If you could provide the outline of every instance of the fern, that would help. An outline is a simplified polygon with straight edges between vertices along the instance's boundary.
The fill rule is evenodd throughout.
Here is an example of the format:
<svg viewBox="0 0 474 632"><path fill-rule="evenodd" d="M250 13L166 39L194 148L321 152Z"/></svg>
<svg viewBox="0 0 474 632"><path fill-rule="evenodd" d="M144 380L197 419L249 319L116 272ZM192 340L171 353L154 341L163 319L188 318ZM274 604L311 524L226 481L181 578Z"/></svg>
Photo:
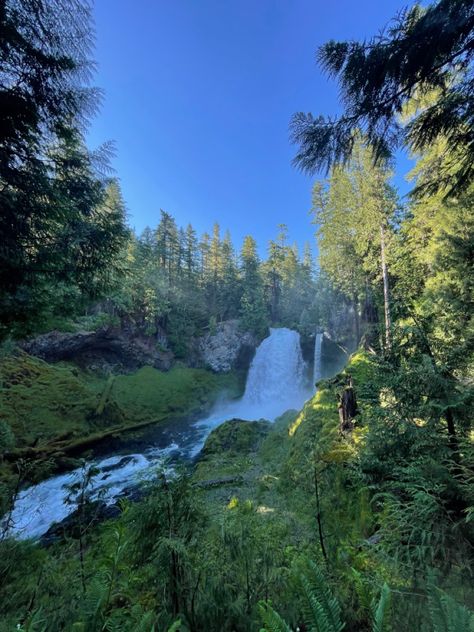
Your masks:
<svg viewBox="0 0 474 632"><path fill-rule="evenodd" d="M263 630L267 632L291 632L291 629L288 625L283 619L271 606L271 605L265 602L260 602L258 605L258 611L264 626Z"/></svg>
<svg viewBox="0 0 474 632"><path fill-rule="evenodd" d="M22 626L18 623L17 629L23 632L47 632L48 626L45 620L42 615L41 608L33 613L30 617Z"/></svg>
<svg viewBox="0 0 474 632"><path fill-rule="evenodd" d="M372 632L385 632L388 628L391 600L391 593L390 589L386 583L383 584L379 600L377 604L373 603L373 617Z"/></svg>
<svg viewBox="0 0 474 632"><path fill-rule="evenodd" d="M467 608L457 602L444 592L430 583L428 586L428 607L430 615L433 632L474 632L474 614Z"/></svg>
<svg viewBox="0 0 474 632"><path fill-rule="evenodd" d="M326 579L316 564L309 560L298 576L298 581L304 600L303 610L306 626L313 632L339 632L343 629L345 624L341 621L340 606L337 600L329 590ZM272 632L291 632L291 629L278 613L274 611L270 605L262 602L259 605L259 613L267 631Z"/></svg>
<svg viewBox="0 0 474 632"><path fill-rule="evenodd" d="M134 631L135 632L155 632L156 629L154 623L155 618L154 613L149 612L144 614L138 623Z"/></svg>
<svg viewBox="0 0 474 632"><path fill-rule="evenodd" d="M190 632L190 631L187 625L182 622L181 619L177 619L167 630L167 632ZM149 630L144 628L143 632L149 632ZM154 632L154 627L153 629L151 632Z"/></svg>
<svg viewBox="0 0 474 632"><path fill-rule="evenodd" d="M344 625L341 620L339 603L329 590L326 579L316 564L308 560L306 569L299 575L299 582L306 600L305 616L308 627L316 632L339 632L343 629Z"/></svg>

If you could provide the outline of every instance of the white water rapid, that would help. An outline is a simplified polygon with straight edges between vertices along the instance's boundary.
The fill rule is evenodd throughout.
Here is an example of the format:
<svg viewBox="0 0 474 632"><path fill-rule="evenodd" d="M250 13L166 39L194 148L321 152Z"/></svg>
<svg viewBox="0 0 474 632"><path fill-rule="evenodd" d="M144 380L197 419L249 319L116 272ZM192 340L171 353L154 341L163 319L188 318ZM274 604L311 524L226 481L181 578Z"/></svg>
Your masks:
<svg viewBox="0 0 474 632"><path fill-rule="evenodd" d="M91 480L88 490L92 499L100 499L111 506L117 499L142 481L153 478L157 468L170 461L191 459L198 454L212 429L229 419L236 418L248 420L274 419L290 408L300 409L312 392L305 380L305 365L301 351L299 333L285 328L270 329L270 335L259 345L249 370L244 396L239 401L223 403L207 418L196 422L183 422L157 428L157 437L150 446L141 453L114 455L88 463L98 472ZM37 538L45 534L53 523L62 521L73 512L77 504L70 490L71 485L80 483L84 475L84 470L80 468L71 472L50 478L19 493L12 512L8 519L10 526L9 533L18 539ZM72 502L67 499L72 496Z"/></svg>

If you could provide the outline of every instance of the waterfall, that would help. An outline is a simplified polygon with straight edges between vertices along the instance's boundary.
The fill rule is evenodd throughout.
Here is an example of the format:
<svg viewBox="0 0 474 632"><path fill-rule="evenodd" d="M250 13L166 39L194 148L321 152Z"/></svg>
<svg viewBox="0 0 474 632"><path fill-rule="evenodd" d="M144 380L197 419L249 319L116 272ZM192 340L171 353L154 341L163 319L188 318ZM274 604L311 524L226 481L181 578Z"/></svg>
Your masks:
<svg viewBox="0 0 474 632"><path fill-rule="evenodd" d="M141 453L112 455L89 462L97 472L90 484L89 492L93 500L100 500L108 505L116 503L118 498L137 486L141 481L155 478L157 467L169 466L176 460L190 459L198 454L212 429L229 419L257 420L262 418L273 420L290 408L299 409L311 394L305 381L305 363L302 356L299 333L285 328L270 329L270 334L259 346L250 367L244 395L240 401L223 403L207 418L197 422L173 422L156 427L158 438ZM54 522L60 522L70 515L77 505L77 499L71 503L68 499L71 495L71 485L77 485L84 475L84 470L80 468L68 473L52 477L21 491L16 500L10 519L9 534L17 538L36 538L45 534Z"/></svg>
<svg viewBox="0 0 474 632"><path fill-rule="evenodd" d="M249 370L244 396L239 404L240 416L245 419L256 419L262 417L272 420L277 416L290 408L300 408L308 395L304 377L305 364L302 356L299 333L286 328L276 328L270 330L270 336L263 340L257 350Z"/></svg>
<svg viewBox="0 0 474 632"><path fill-rule="evenodd" d="M322 364L321 360L322 350L322 342L324 334L322 333L317 333L315 337L314 361L313 378L313 383L318 382L322 377Z"/></svg>

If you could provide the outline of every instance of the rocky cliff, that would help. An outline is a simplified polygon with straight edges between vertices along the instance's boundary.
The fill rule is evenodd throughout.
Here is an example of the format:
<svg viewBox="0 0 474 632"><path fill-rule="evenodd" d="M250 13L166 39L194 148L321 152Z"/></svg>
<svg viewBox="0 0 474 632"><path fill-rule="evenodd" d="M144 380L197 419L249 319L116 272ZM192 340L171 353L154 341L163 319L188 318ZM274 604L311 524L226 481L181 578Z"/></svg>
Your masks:
<svg viewBox="0 0 474 632"><path fill-rule="evenodd" d="M150 366L163 371L169 370L174 362L174 355L169 346L165 331L161 330L154 335L148 335L138 328L125 326L104 328L93 331L81 331L72 333L53 331L20 343L20 347L29 354L49 362L71 361L83 369L104 373L130 373L144 366ZM207 368L216 373L227 373L233 369L247 369L253 356L258 341L248 332L241 332L237 319L217 324L215 330L195 339L189 357L184 360L186 364L194 368Z"/></svg>
<svg viewBox="0 0 474 632"><path fill-rule="evenodd" d="M73 362L84 369L105 372L128 373L136 370L143 366L150 366L165 371L170 368L173 360L173 354L166 346L166 339L144 335L138 331L118 328L107 328L94 331L83 331L72 333L53 331L20 344L21 348L29 354L40 358L48 362L69 361Z"/></svg>
<svg viewBox="0 0 474 632"><path fill-rule="evenodd" d="M205 367L219 373L224 372L228 372L232 369L247 369L254 354L257 345L257 341L253 335L248 332L242 332L239 327L239 322L236 320L229 320L218 324L214 332L210 332L199 340L199 354Z"/></svg>

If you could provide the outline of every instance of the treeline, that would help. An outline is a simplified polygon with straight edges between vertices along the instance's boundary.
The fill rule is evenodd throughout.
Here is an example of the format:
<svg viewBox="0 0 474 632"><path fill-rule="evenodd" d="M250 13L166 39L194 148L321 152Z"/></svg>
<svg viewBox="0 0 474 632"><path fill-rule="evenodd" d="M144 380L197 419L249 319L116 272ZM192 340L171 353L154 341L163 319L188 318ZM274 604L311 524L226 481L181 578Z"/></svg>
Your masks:
<svg viewBox="0 0 474 632"><path fill-rule="evenodd" d="M10 337L16 339L54 329L96 326L106 322L109 315L132 321L152 334L164 327L178 356L185 354L188 339L226 318L240 318L242 327L262 337L270 324L313 330L324 321L323 312L330 310L328 285L317 279L309 245L302 255L287 243L287 228L281 225L278 237L269 243L267 259L260 261L255 240L249 235L238 254L228 234L222 236L216 224L212 234L198 237L193 227L179 228L170 214L163 212L158 226L136 237L127 226L126 211L118 180L110 175L110 144L91 152L85 141L86 125L100 103L100 92L90 83L94 64L89 54L93 43L90 3L86 1L47 2L43 0L9 1L0 9L0 26L3 37L0 53L0 104L2 116L0 135L0 341ZM318 283L326 300L317 301Z"/></svg>
<svg viewBox="0 0 474 632"><path fill-rule="evenodd" d="M287 226L281 226L277 239L270 241L267 260L259 259L256 240L248 234L238 254L227 231L222 237L219 223L214 224L212 235L204 233L200 238L190 223L186 228L179 228L171 215L162 210L160 222L155 229L146 228L139 237L132 237L127 246L127 270L118 288L108 302L118 314L128 317L152 335L161 327L168 333L174 349L180 356L186 352L186 344L193 335L214 328L217 323L229 319L240 319L242 328L264 337L269 325L285 325L297 328L310 327L318 317L316 302L316 279L313 259L309 245L305 249L303 257L299 255L297 247L287 245Z"/></svg>

